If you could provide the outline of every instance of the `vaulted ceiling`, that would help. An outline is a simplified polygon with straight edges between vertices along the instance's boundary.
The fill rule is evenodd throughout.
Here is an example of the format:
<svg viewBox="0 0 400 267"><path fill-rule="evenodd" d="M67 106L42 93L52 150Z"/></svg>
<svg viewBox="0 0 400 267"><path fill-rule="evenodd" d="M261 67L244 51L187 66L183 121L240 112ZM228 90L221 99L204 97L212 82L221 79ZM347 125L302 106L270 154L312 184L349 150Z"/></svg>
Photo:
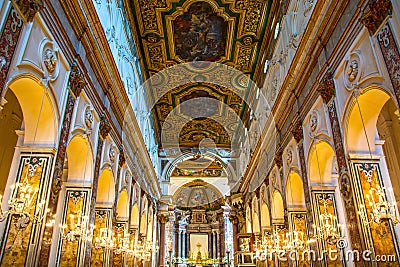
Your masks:
<svg viewBox="0 0 400 267"><path fill-rule="evenodd" d="M269 49L279 10L278 1L268 0L204 0L200 1L192 0L124 0L124 4L140 58L143 75L147 80L158 72L176 64L197 61L208 61L226 64L242 72L255 82L260 80L266 55ZM178 135L180 147L189 148L198 146L200 141L209 137L218 147L229 148L236 137L228 132L235 132L234 128L226 129L230 122L224 106L231 108L246 125L250 113L245 101L228 88L211 83L200 81L169 88L168 92L157 100L154 93L148 92L149 97L154 103L152 112L158 140L161 145L161 129L172 129L171 135ZM177 117L184 121L189 117L195 118L185 123L180 129L166 123L167 118L174 109ZM186 101L202 97L218 100L216 103L208 101L195 106L185 106L181 104ZM244 98L249 97L256 92L245 92ZM204 114L198 118L194 114ZM217 119L212 119L216 116L224 122Z"/></svg>

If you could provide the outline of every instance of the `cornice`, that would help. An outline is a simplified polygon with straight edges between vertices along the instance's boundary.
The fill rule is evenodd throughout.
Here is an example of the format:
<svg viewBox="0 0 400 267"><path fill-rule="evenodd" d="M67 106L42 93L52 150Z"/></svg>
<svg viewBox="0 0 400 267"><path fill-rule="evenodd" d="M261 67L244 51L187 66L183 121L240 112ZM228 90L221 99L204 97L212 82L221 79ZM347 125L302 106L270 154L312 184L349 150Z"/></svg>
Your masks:
<svg viewBox="0 0 400 267"><path fill-rule="evenodd" d="M131 106L116 64L92 1L61 1L46 0L46 7L43 12L45 21L52 33L56 36L56 40L66 57L71 63L76 58L79 66L85 75L85 79L88 84L85 88L90 88L85 91L98 114L107 113L112 127L110 134L117 145L122 145L121 134L126 108ZM135 128L132 132L136 140L135 144L140 150L141 155L148 155L143 157L142 167L149 172L149 180L157 179L151 160L147 152L145 143L142 136L138 134L140 131L135 118L134 121ZM147 187L154 196L159 197L162 190L151 182L151 186ZM110 108L107 108L104 102L104 96L108 98ZM69 24L65 26L65 22L60 22L63 18L68 19ZM64 30L70 27L73 31L73 34ZM61 6L64 13L59 10L54 8ZM90 75L91 71L95 75L95 79Z"/></svg>
<svg viewBox="0 0 400 267"><path fill-rule="evenodd" d="M308 24L284 82L272 108L272 112L275 116L276 130L281 133L281 139L277 147L285 147L292 137L292 122L299 119L303 120L308 111L307 107L312 106L312 101L317 99L318 95L316 89L322 76L326 69L327 65L322 66L318 74L313 86L300 105L298 102L299 97L306 88L304 87L317 65L318 59L321 55L324 46L328 43L342 16L350 1L335 1L327 6L328 11L326 12L323 7L327 3L323 1L318 1ZM336 62L333 66L335 69L340 60L337 59L343 49L345 43L351 43L355 36L350 37L349 42L349 33L353 32L359 25L356 21L359 16L361 3L359 2L357 11L352 17L350 22L337 43L332 49L331 55L327 62ZM259 149L260 145L258 145L247 169L242 182L239 188L239 192L247 192L249 188L249 182L254 173L257 168L257 164L260 160L256 158L261 156ZM291 123L285 130L284 125L290 121ZM318 26L318 21L321 21Z"/></svg>

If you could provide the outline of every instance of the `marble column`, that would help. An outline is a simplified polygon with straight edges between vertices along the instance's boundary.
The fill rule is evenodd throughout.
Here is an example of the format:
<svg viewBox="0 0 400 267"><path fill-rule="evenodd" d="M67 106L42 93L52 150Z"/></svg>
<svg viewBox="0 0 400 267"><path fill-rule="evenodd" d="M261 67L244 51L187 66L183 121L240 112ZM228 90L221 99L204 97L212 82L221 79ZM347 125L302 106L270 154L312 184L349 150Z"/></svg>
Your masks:
<svg viewBox="0 0 400 267"><path fill-rule="evenodd" d="M49 214L56 214L59 197L59 193L61 190L62 178L67 146L70 132L72 118L75 105L80 94L83 88L86 84L83 73L80 70L76 62L73 62L71 66L71 71L68 83L68 91L67 102L63 118L62 126L55 163L50 195L48 206ZM50 250L53 236L54 226L51 222L53 216L47 216L46 218L43 238L41 244L40 257L39 266L48 266L49 264Z"/></svg>
<svg viewBox="0 0 400 267"><path fill-rule="evenodd" d="M327 72L324 77L318 88L318 91L326 105L328 110L329 119L333 137L333 140L336 158L338 166L339 180L338 179L340 193L345 206L346 216L346 220L349 236L350 234L351 249L361 251L366 247L363 241L361 229L359 228L360 222L357 214L356 203L354 192L353 182L350 175L347 159L345 153L341 130L342 128L339 120L334 97L335 95L335 89L333 77L331 73ZM365 266L363 261L359 262L355 262L355 266Z"/></svg>
<svg viewBox="0 0 400 267"><path fill-rule="evenodd" d="M219 232L215 232L216 240L215 244L216 248L216 258L220 258L221 254L220 256L220 241Z"/></svg>
<svg viewBox="0 0 400 267"><path fill-rule="evenodd" d="M168 221L168 214L164 214L160 213L157 217L159 221L160 226L160 230L159 249L159 264L160 266L164 266L165 265L166 249L166 240L165 236L166 228L166 224Z"/></svg>
<svg viewBox="0 0 400 267"><path fill-rule="evenodd" d="M177 251L176 253L177 257L181 258L182 256L182 231L180 230L178 230L178 236L177 234L178 238L177 236L178 242Z"/></svg>
<svg viewBox="0 0 400 267"><path fill-rule="evenodd" d="M208 250L209 258L213 258L212 249L212 243L213 245L212 238L212 233L208 233Z"/></svg>
<svg viewBox="0 0 400 267"><path fill-rule="evenodd" d="M230 214L229 219L231 221L232 225L233 244L233 246L234 252L238 251L238 241L237 237L238 233L238 225L239 221L235 214ZM231 253L233 253L232 251Z"/></svg>
<svg viewBox="0 0 400 267"><path fill-rule="evenodd" d="M304 196L306 207L306 227L307 225L306 233L308 238L314 238L314 228L312 227L314 224L314 219L313 214L311 192L309 186L307 169L305 155L303 143L304 138L302 121L298 119L294 125L292 130L292 134L297 144L298 151L301 171L301 176L303 184L303 188ZM319 252L318 248L318 244L315 242L310 242L309 246L311 250Z"/></svg>
<svg viewBox="0 0 400 267"><path fill-rule="evenodd" d="M186 241L185 237L186 233L185 231L182 231L181 236L181 253L180 253L182 258L184 258L186 256L185 252L186 248L185 239Z"/></svg>
<svg viewBox="0 0 400 267"><path fill-rule="evenodd" d="M190 235L187 231L185 234L186 239L185 240L185 244L186 250L185 257L187 258L189 257L190 247Z"/></svg>
<svg viewBox="0 0 400 267"><path fill-rule="evenodd" d="M94 175L92 185L92 191L90 203L89 214L89 219L88 224L90 225L94 224L95 214L96 199L97 199L98 184L100 172L100 167L104 141L111 129L109 121L105 114L100 115L99 139L98 140L96 154L94 170ZM91 239L86 242L84 266L90 266L91 259L92 245Z"/></svg>

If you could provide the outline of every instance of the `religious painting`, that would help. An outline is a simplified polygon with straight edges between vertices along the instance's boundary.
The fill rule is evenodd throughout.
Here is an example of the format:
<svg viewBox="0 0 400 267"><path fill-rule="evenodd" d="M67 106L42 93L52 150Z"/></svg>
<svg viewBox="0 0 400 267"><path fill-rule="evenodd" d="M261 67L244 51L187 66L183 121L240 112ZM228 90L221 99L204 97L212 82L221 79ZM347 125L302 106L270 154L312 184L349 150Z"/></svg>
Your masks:
<svg viewBox="0 0 400 267"><path fill-rule="evenodd" d="M173 198L176 206L181 208L196 207L201 207L212 206L218 202L217 200L222 199L222 196L218 189L207 183L199 179L182 186L182 188L176 192Z"/></svg>
<svg viewBox="0 0 400 267"><path fill-rule="evenodd" d="M192 4L187 12L177 17L175 21L173 21L173 28L176 53L183 61L218 61L221 57L225 56L226 39L227 35L228 22L214 13L212 8L207 2L196 2Z"/></svg>
<svg viewBox="0 0 400 267"><path fill-rule="evenodd" d="M180 100L181 106L180 104L180 109L181 113L193 118L206 118L210 117L219 113L219 100L214 96L210 95L207 91L201 90L197 90L187 95L183 96ZM185 102L192 99L196 99L195 101L189 102L196 105L190 104L182 104ZM215 101L210 100L209 98L215 99Z"/></svg>

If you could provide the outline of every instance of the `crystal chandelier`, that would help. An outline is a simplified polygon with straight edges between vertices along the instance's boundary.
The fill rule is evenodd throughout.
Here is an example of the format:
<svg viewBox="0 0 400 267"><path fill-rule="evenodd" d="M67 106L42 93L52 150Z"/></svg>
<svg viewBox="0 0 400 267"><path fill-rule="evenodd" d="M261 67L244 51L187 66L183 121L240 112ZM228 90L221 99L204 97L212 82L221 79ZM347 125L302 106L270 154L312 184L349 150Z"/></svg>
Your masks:
<svg viewBox="0 0 400 267"><path fill-rule="evenodd" d="M45 201L43 200L35 206L34 200L36 200L37 194L39 189L38 187L34 188L33 186L29 184L27 178L21 183L17 183L10 188L16 193L16 197L12 197L8 202L9 206L8 210L3 211L1 205L0 206L0 221L4 221L9 215L15 215L16 219L15 224L18 228L26 228L32 220L34 224L35 223L43 220L46 214L49 210L44 211ZM27 175L31 177L35 174L29 171ZM3 199L2 195L0 195L0 203L1 203ZM34 214L32 215L31 211L34 211Z"/></svg>
<svg viewBox="0 0 400 267"><path fill-rule="evenodd" d="M65 223L61 225L60 226L62 239L64 239L70 242L79 241L88 241L92 240L93 234L94 225L92 224L88 228L89 222L89 216L83 216L81 211L80 210L75 214L70 214L69 222L71 222L69 224ZM66 228L68 231L65 233Z"/></svg>
<svg viewBox="0 0 400 267"><path fill-rule="evenodd" d="M158 246L154 246L151 241L144 241L143 244L140 240L137 245L135 247L133 254L141 261L149 261L151 258L151 254L154 252L158 252L159 248Z"/></svg>
<svg viewBox="0 0 400 267"><path fill-rule="evenodd" d="M329 244L336 244L338 240L344 237L342 233L343 226L339 223L335 215L328 212L328 204L333 200L325 195L318 201L323 203L324 208L324 212L319 216L319 222L320 222L319 226L313 225L315 238L319 239L324 240Z"/></svg>
<svg viewBox="0 0 400 267"><path fill-rule="evenodd" d="M385 190L379 184L375 187L371 187L366 195L366 201L370 208L370 212L371 220L368 220L365 210L367 208L363 205L360 205L360 209L359 213L361 217L364 224L369 224L373 222L378 223L378 224L382 222L391 220L394 225L398 224L400 220L397 214L396 204L385 200Z"/></svg>
<svg viewBox="0 0 400 267"><path fill-rule="evenodd" d="M99 235L100 236L96 237L94 244L95 248L100 249L104 249L108 250L113 248L115 239L114 241L113 233L112 229L109 229L106 227L99 229Z"/></svg>
<svg viewBox="0 0 400 267"><path fill-rule="evenodd" d="M283 247L287 250L304 250L306 247L306 243L304 238L305 236L303 231L293 230L291 230L286 233L286 235L285 246Z"/></svg>
<svg viewBox="0 0 400 267"><path fill-rule="evenodd" d="M116 255L121 254L129 253L130 251L130 234L128 233L123 233L123 235L120 233L118 233L115 239L115 245L113 251Z"/></svg>

